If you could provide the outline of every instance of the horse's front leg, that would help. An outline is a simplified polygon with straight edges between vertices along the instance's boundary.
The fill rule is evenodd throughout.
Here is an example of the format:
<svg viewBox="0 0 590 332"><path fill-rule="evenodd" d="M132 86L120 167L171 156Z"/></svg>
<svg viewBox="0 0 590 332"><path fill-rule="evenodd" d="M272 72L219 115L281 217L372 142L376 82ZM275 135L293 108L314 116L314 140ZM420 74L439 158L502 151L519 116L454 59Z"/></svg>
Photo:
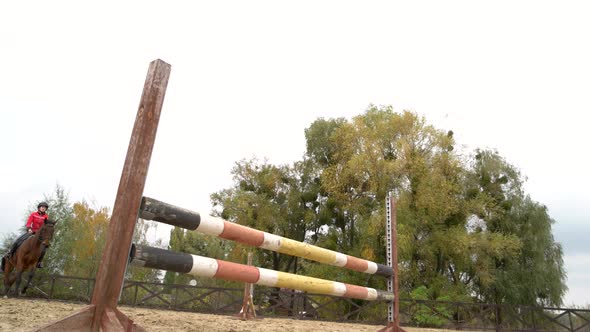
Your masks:
<svg viewBox="0 0 590 332"><path fill-rule="evenodd" d="M21 294L23 294L24 295L30 284L33 277L34 277L34 273L36 269L34 265L33 267L29 273L28 276L27 281L23 289L22 290Z"/></svg>
<svg viewBox="0 0 590 332"><path fill-rule="evenodd" d="M16 274L15 291L15 297L18 297L20 292L19 290L20 288L20 284L22 280L22 276L23 270L21 269L17 269Z"/></svg>
<svg viewBox="0 0 590 332"><path fill-rule="evenodd" d="M11 285L9 281L10 277L10 272L7 272L5 269L4 274L4 296L7 297L10 289Z"/></svg>

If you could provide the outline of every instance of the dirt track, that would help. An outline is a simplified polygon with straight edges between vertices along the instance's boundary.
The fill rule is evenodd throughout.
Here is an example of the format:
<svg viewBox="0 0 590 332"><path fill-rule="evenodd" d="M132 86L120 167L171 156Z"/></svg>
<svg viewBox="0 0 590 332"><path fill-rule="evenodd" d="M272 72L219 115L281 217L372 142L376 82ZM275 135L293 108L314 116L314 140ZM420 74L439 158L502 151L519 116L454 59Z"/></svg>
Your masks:
<svg viewBox="0 0 590 332"><path fill-rule="evenodd" d="M147 309L142 308L120 307L121 310L139 325L150 331L214 331L218 332L259 331L269 332L274 331L295 331L299 332L330 331L336 332L353 331L376 331L381 327L372 325L350 324L315 321L309 321L279 318L269 318L253 321L243 321L226 316ZM20 299L6 299L0 298L0 331L29 331L66 316L85 306L82 304L75 304L42 300ZM408 329L412 332L425 331L420 329Z"/></svg>

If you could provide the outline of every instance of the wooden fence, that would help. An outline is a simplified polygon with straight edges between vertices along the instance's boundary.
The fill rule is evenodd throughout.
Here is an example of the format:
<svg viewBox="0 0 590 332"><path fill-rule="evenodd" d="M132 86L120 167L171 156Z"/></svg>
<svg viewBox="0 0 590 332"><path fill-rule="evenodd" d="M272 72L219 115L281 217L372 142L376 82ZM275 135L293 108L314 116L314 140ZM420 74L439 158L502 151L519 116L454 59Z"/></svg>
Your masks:
<svg viewBox="0 0 590 332"><path fill-rule="evenodd" d="M402 325L465 330L526 331L555 331L590 332L590 309L550 308L474 303L411 300L401 298L400 303L400 316ZM387 301L366 301L265 287L256 287L254 301L259 315L266 316L286 316L298 319L311 319L382 325L386 323ZM154 283L125 280L120 300L120 305L217 314L237 314L242 306L243 288L200 287L187 285ZM95 279L56 275L38 275L33 280L33 284L26 297L89 303L95 283Z"/></svg>

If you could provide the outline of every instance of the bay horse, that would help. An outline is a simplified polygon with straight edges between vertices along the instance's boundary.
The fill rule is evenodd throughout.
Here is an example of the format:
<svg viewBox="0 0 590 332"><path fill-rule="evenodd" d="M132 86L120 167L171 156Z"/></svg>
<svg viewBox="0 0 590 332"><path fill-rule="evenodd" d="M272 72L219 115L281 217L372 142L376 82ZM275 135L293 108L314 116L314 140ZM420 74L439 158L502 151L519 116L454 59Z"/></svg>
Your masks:
<svg viewBox="0 0 590 332"><path fill-rule="evenodd" d="M5 296L7 296L12 286L16 280L15 297L19 297L19 290L23 272L30 270L27 282L21 293L25 293L33 277L39 259L44 248L48 247L53 235L56 222L52 221L46 219L43 225L36 233L25 240L10 257L6 257L4 268L4 276ZM10 273L15 270L16 274Z"/></svg>

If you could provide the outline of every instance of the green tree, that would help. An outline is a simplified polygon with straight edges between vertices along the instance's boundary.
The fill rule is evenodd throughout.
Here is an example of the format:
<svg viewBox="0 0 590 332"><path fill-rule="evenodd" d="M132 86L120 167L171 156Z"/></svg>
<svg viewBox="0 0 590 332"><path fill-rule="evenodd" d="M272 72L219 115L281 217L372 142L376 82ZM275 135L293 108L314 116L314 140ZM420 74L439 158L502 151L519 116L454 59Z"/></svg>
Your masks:
<svg viewBox="0 0 590 332"><path fill-rule="evenodd" d="M315 230L320 226L317 222L317 193L319 186L310 163L305 161L296 163L291 166L275 166L255 159L238 162L232 171L234 182L231 188L220 191L211 195L212 202L217 209L217 213L224 219L274 234L300 241L305 241L307 232ZM295 257L262 250L255 256L260 266L282 271L298 271L298 261ZM245 255L245 247L238 245L234 245L233 255L241 260Z"/></svg>
<svg viewBox="0 0 590 332"><path fill-rule="evenodd" d="M565 290L561 247L551 236L551 220L545 208L524 195L522 175L495 152L477 150L474 158L465 158L455 152L453 133L437 129L413 112L396 112L389 106L382 107L370 106L366 112L351 119L318 119L305 130L307 152L304 159L289 166L277 166L252 160L239 162L233 170L234 185L211 195L220 216L231 221L297 240L310 242L329 249L383 263L385 259L384 201L388 192L393 191L397 198L398 241L402 288L407 294L424 286L430 299L445 298L460 300L478 299L500 303L529 304L556 304ZM312 275L379 288L385 287L385 281L326 266L262 251L258 255L261 266L284 271L305 271ZM230 253L237 253L236 257L244 257L243 249L238 245L230 244ZM525 277L534 265L537 274L532 286Z"/></svg>
<svg viewBox="0 0 590 332"><path fill-rule="evenodd" d="M14 241L18 236L17 234L13 233L6 233L2 235L2 239L0 241L0 254L3 255L9 251Z"/></svg>
<svg viewBox="0 0 590 332"><path fill-rule="evenodd" d="M319 120L313 123L306 132L308 143L307 155L321 166L321 193L326 196L320 209L328 212L327 230L321 237L320 244L337 250L381 262L385 262L384 223L384 201L388 191L395 190L398 196L399 226L401 255L409 264L404 273L408 289L419 286L441 274L446 274L448 265L452 263L451 254L441 242L453 236L458 240L463 240L460 230L464 223L466 204L461 198L461 180L463 169L459 158L453 154L453 134L440 131L426 124L426 120L410 112L395 113L391 107L378 107L372 106L365 113L354 118L350 122Z"/></svg>
<svg viewBox="0 0 590 332"><path fill-rule="evenodd" d="M333 137L336 130L346 122L345 118L331 119L327 119L320 118L315 121L309 127L305 129L306 145L306 155L316 163L322 166L326 166L332 163L334 157L337 152L338 147Z"/></svg>
<svg viewBox="0 0 590 332"><path fill-rule="evenodd" d="M470 179L469 193L481 203L477 215L484 223L484 233L501 235L515 239L518 243L518 250L510 255L487 255L494 262L488 280L476 280L476 285L483 300L496 303L509 303L531 305L560 305L562 297L567 289L565 285L566 274L563 268L563 254L561 245L554 240L551 226L554 222L548 214L546 207L532 200L529 196L525 195L522 187L524 180L519 171L511 165L495 151L477 150L473 158Z"/></svg>
<svg viewBox="0 0 590 332"><path fill-rule="evenodd" d="M63 274L65 265L69 258L67 253L70 245L68 242L69 238L69 229L73 221L74 212L68 194L63 187L58 184L51 195L45 195L45 200L49 203L49 208L47 212L51 219L57 222L51 244L46 254L43 273Z"/></svg>

